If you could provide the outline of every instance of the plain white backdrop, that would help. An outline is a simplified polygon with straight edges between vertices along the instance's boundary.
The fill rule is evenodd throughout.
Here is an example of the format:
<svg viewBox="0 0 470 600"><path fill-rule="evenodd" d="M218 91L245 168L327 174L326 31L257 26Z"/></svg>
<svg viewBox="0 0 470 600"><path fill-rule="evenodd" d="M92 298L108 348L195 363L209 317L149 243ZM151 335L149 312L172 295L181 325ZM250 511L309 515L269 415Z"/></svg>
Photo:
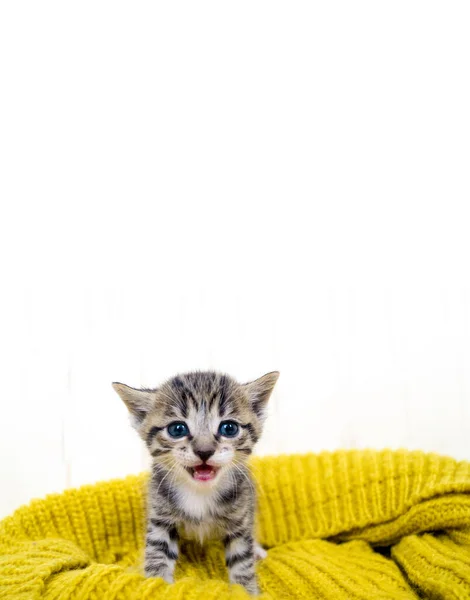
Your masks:
<svg viewBox="0 0 470 600"><path fill-rule="evenodd" d="M0 5L0 175L1 227L0 364L0 517L37 495L145 469L145 453L110 382L151 386L180 370L215 368L246 381L276 368L281 371L260 453L301 452L344 447L404 447L431 450L470 460L470 279L469 275L470 125L470 10L467 2L171 2L16 2Z"/></svg>

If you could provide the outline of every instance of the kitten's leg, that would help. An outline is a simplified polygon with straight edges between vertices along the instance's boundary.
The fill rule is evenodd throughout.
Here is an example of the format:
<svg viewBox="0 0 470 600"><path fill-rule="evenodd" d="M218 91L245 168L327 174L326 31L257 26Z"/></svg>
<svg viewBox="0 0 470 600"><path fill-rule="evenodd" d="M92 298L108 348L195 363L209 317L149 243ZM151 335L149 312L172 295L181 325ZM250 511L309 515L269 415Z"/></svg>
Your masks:
<svg viewBox="0 0 470 600"><path fill-rule="evenodd" d="M145 554L145 575L148 577L162 577L167 583L173 583L173 577L176 560L178 557L178 536L176 528L174 524L156 518L150 517L148 521Z"/></svg>
<svg viewBox="0 0 470 600"><path fill-rule="evenodd" d="M255 545L251 531L248 531L240 533L227 535L224 541L226 562L229 572L229 578L231 583L237 583L243 585L248 592L255 595L259 593L256 579L255 566Z"/></svg>

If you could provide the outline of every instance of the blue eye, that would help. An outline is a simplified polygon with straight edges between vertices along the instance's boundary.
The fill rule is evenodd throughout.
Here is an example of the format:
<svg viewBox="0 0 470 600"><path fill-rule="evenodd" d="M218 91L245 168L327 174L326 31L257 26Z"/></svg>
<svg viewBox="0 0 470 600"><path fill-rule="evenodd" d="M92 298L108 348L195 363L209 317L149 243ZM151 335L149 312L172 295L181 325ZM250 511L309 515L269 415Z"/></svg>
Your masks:
<svg viewBox="0 0 470 600"><path fill-rule="evenodd" d="M169 435L174 438L181 438L189 435L189 429L185 422L175 422L168 425L167 430Z"/></svg>
<svg viewBox="0 0 470 600"><path fill-rule="evenodd" d="M233 421L224 421L220 423L219 430L219 434L225 437L235 437L239 431L239 427L237 423Z"/></svg>

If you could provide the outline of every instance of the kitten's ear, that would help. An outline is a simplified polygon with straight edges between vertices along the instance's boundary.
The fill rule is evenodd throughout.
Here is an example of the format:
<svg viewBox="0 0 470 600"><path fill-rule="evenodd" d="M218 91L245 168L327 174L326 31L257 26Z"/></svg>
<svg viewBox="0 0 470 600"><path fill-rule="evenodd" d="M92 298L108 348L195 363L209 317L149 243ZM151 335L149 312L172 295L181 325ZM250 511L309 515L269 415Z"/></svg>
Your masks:
<svg viewBox="0 0 470 600"><path fill-rule="evenodd" d="M133 426L134 426L137 430L142 423L150 409L154 406L155 398L155 391L149 390L140 390L132 388L122 383L115 382L111 384L113 388L118 394L126 405L130 413Z"/></svg>
<svg viewBox="0 0 470 600"><path fill-rule="evenodd" d="M248 383L243 386L248 393L251 401L253 410L257 415L258 417L262 417L267 403L280 374L278 371L273 371L259 378L252 382Z"/></svg>

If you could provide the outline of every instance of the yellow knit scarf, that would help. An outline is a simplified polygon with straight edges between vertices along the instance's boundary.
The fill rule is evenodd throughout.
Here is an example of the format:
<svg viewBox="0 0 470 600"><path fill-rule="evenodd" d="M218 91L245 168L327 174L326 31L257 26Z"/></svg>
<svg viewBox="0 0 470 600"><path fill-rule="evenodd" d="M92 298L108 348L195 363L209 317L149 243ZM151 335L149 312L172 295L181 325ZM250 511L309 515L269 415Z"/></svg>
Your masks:
<svg viewBox="0 0 470 600"><path fill-rule="evenodd" d="M470 598L470 463L418 452L339 451L333 453L285 456L253 459L252 466L257 483L259 499L258 521L260 542L269 549L267 558L258 564L258 573L264 599L363 599ZM146 474L84 487L34 501L0 523L0 599L33 600L40 598L51 600L177 600L206 600L245 599L249 597L242 587L228 585L221 544L215 542L202 547L196 543L184 542L176 573L176 583L170 586L159 579L144 579L140 572L144 530L144 506Z"/></svg>

